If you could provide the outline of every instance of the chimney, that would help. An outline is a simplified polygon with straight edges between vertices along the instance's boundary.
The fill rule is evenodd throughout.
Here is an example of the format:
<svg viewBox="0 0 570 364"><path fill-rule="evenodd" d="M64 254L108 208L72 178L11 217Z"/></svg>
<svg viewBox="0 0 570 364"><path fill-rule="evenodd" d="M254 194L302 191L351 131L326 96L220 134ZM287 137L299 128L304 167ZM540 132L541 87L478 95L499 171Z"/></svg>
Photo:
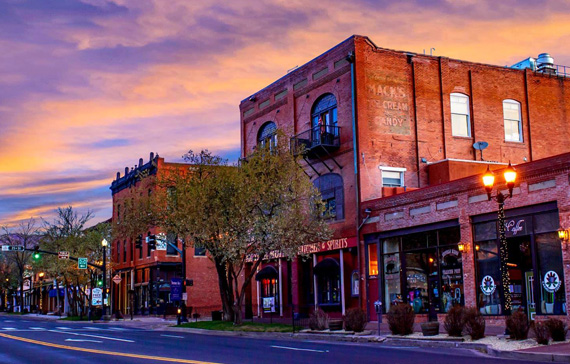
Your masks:
<svg viewBox="0 0 570 364"><path fill-rule="evenodd" d="M143 166L143 158L140 158L139 161L139 166L138 164L139 168Z"/></svg>
<svg viewBox="0 0 570 364"><path fill-rule="evenodd" d="M125 167L125 177L129 172L129 167Z"/></svg>
<svg viewBox="0 0 570 364"><path fill-rule="evenodd" d="M116 176L116 180L119 180L120 178L120 172L117 172Z"/></svg>
<svg viewBox="0 0 570 364"><path fill-rule="evenodd" d="M153 161L154 157L154 153L152 152L150 152L150 161Z"/></svg>

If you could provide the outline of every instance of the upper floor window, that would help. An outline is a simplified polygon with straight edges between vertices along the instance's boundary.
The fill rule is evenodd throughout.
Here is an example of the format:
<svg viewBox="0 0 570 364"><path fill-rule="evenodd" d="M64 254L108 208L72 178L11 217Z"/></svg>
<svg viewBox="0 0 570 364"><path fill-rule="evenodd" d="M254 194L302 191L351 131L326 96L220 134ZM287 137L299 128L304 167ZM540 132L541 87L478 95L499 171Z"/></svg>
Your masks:
<svg viewBox="0 0 570 364"><path fill-rule="evenodd" d="M522 131L521 110L520 103L514 100L507 99L503 101L504 131L505 129L505 140L508 141L522 142Z"/></svg>
<svg viewBox="0 0 570 364"><path fill-rule="evenodd" d="M119 203L117 206L117 224L121 223L120 222L120 218L121 206Z"/></svg>
<svg viewBox="0 0 570 364"><path fill-rule="evenodd" d="M469 97L466 95L458 93L452 93L450 97L452 129L452 135L455 136L471 137L470 112L469 114L470 106L469 101Z"/></svg>
<svg viewBox="0 0 570 364"><path fill-rule="evenodd" d="M380 166L382 177L382 187L405 187L404 176L405 168L388 167Z"/></svg>
<svg viewBox="0 0 570 364"><path fill-rule="evenodd" d="M257 139L257 143L260 148L266 148L272 149L277 146L277 128L275 123L270 121L263 124L259 130Z"/></svg>
<svg viewBox="0 0 570 364"><path fill-rule="evenodd" d="M119 241L117 241L117 262L120 262L120 258L121 254L120 247L121 242Z"/></svg>
<svg viewBox="0 0 570 364"><path fill-rule="evenodd" d="M166 254L169 255L176 255L178 254L176 250L173 246L173 245L177 247L178 247L178 238L176 234L172 233L168 233L167 236L167 249Z"/></svg>
<svg viewBox="0 0 570 364"><path fill-rule="evenodd" d="M321 176L314 181L314 185L318 188L325 206L324 217L335 220L340 220L344 219L344 197L343 182L342 177L338 174L330 173Z"/></svg>
<svg viewBox="0 0 570 364"><path fill-rule="evenodd" d="M127 243L126 239L123 243L123 262L126 262L127 260Z"/></svg>
<svg viewBox="0 0 570 364"><path fill-rule="evenodd" d="M200 245L195 245L194 250L194 256L206 256L206 248L204 247L198 246Z"/></svg>
<svg viewBox="0 0 570 364"><path fill-rule="evenodd" d="M311 124L313 132L312 139L317 139L326 135L327 133L331 135L338 136L338 131L337 102L335 96L329 93L318 98L313 106L311 117Z"/></svg>

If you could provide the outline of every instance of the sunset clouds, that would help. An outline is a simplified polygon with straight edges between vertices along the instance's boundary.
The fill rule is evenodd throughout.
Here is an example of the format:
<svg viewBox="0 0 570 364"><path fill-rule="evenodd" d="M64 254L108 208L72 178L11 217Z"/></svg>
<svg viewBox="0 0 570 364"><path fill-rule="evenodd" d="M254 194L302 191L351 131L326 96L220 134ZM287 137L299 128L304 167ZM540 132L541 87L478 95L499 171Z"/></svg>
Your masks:
<svg viewBox="0 0 570 364"><path fill-rule="evenodd" d="M123 0L0 0L0 226L33 216L49 218L57 206L72 205L80 210L93 209L97 222L109 218L111 211L111 194L108 188L116 172L133 165L153 151L171 161L178 161L185 151L206 148L235 160L240 149L238 105L240 101L285 74L287 70L306 62L353 34L368 35L378 46L421 53L434 46L436 55L502 65L507 65L542 52L550 52L558 64L570 64L567 41L570 37L570 7L566 1L389 1L381 0L335 1L263 0L259 1Z"/></svg>

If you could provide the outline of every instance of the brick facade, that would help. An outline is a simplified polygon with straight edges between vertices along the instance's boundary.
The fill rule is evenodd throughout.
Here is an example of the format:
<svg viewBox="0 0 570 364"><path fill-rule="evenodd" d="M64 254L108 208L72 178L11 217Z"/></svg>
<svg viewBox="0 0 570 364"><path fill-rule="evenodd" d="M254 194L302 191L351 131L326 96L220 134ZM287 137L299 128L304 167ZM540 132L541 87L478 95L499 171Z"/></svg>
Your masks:
<svg viewBox="0 0 570 364"><path fill-rule="evenodd" d="M167 314L175 314L174 302L167 305L171 278L180 278L182 273L182 260L178 253L165 251L149 250L145 238L149 234L167 233L157 227L153 227L147 231L141 232L143 237L142 250L134 247L136 237L123 240L114 240L111 247L111 257L114 273L123 279L119 284L112 283L113 310L127 314L131 312L130 291L134 287L135 295L135 314L163 314L165 310ZM185 173L188 165L176 163L168 163L158 156L151 153L149 162L143 164L142 158L134 169L126 169L122 178L118 172L117 177L110 187L113 192L113 224L120 224L119 211L125 200L149 195L157 188L156 180L173 173ZM210 316L211 312L222 309L215 266L207 256L194 256L195 247L189 246L186 250L186 279L193 279L193 286L185 287L188 297L187 306L192 307L192 312L205 316ZM141 179L136 178L139 172L148 173L148 177ZM126 243L126 259L123 257ZM178 248L183 247L179 241Z"/></svg>

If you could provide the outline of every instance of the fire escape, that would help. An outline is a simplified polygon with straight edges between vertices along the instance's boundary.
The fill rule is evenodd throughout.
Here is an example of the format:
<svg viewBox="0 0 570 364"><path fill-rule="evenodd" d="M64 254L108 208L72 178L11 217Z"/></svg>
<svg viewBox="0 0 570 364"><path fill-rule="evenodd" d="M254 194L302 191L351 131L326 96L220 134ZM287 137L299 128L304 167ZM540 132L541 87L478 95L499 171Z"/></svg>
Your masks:
<svg viewBox="0 0 570 364"><path fill-rule="evenodd" d="M317 175L322 176L314 167L317 163L321 163L327 168L330 173L334 170L326 162L323 158L328 157L340 170L342 167L335 159L332 154L340 148L340 127L329 125L320 125L302 132L291 138L291 150L296 155L301 155L307 164Z"/></svg>

